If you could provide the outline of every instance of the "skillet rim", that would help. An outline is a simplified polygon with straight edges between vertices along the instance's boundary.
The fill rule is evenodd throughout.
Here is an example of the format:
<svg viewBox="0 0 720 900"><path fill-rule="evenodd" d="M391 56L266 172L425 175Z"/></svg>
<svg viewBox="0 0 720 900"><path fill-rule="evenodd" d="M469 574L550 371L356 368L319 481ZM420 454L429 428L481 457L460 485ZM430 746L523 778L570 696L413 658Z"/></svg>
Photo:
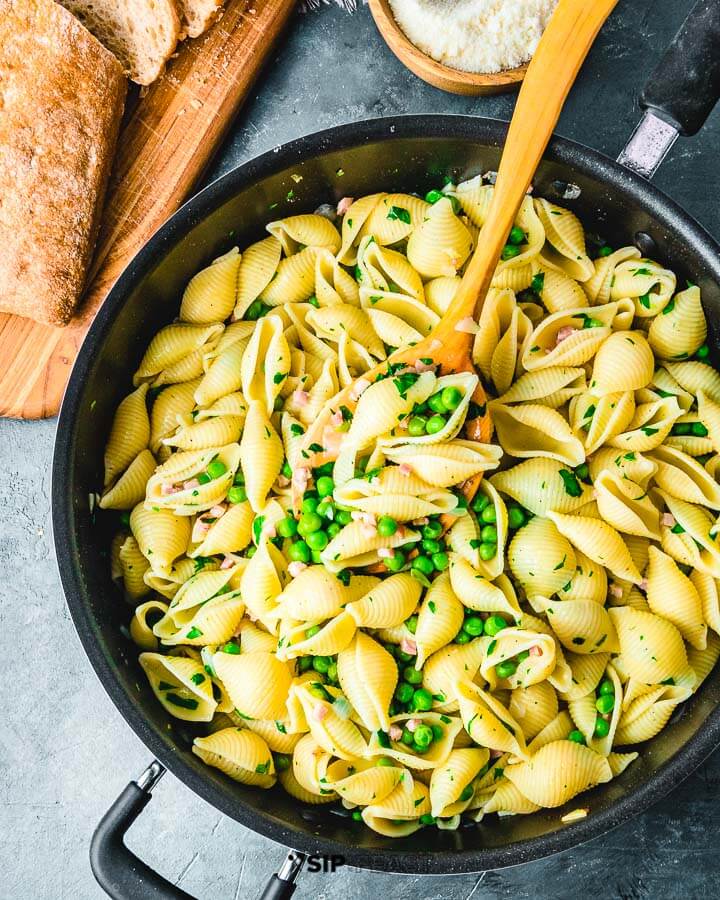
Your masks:
<svg viewBox="0 0 720 900"><path fill-rule="evenodd" d="M486 145L502 146L508 126L503 120L463 115L413 114L367 120L337 126L297 138L249 160L217 179L181 206L136 255L114 285L91 326L80 349L69 380L58 419L52 467L52 526L60 579L71 616L86 655L102 685L119 712L152 754L192 791L227 816L269 839L307 853L342 854L347 863L361 868L407 874L462 874L513 866L552 855L596 838L643 812L684 780L720 743L720 705L715 708L695 735L670 759L643 782L607 808L556 831L502 847L483 850L421 852L401 847L364 849L282 825L273 816L246 805L201 776L179 755L169 751L114 673L95 637L95 620L83 598L84 588L75 562L74 505L68 494L76 431L81 419L82 386L115 318L137 281L146 276L156 261L205 218L235 194L260 179L328 151L349 150L364 143L402 139L447 138L482 141ZM594 149L555 135L542 158L577 169L599 183L620 188L632 201L674 231L681 233L720 285L720 248L704 227L656 187Z"/></svg>

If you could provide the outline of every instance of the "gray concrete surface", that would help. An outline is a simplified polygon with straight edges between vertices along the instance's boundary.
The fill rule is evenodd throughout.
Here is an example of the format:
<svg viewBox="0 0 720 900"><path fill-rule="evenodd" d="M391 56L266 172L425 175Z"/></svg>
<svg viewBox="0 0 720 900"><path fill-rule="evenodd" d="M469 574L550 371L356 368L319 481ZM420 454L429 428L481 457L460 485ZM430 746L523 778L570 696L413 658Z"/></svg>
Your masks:
<svg viewBox="0 0 720 900"><path fill-rule="evenodd" d="M50 465L55 422L27 423L1 421L0 426L0 648L4 674L0 716L0 897L15 900L86 900L102 896L90 873L87 855L91 830L117 792L144 768L150 756L112 706L87 663L66 610L56 574L49 521ZM669 797L627 825L598 840L554 858L510 870L443 879L422 879L345 870L332 877L306 874L296 897L356 900L385 893L397 899L573 898L591 895L629 900L720 896L720 866L718 859L720 752L716 754ZM467 99L451 97L422 84L400 66L378 37L366 8L351 16L328 6L313 15L296 17L210 175L215 176L282 141L335 123L404 112L464 112L508 118L512 98ZM284 850L223 817L168 775L155 791L155 799L130 833L129 844L153 865L197 897L224 900L251 899L284 856ZM689 0L622 0L582 73L558 131L615 156L638 116L636 93L690 6ZM700 137L679 142L658 176L658 183L720 237L718 154L720 118L717 110Z"/></svg>

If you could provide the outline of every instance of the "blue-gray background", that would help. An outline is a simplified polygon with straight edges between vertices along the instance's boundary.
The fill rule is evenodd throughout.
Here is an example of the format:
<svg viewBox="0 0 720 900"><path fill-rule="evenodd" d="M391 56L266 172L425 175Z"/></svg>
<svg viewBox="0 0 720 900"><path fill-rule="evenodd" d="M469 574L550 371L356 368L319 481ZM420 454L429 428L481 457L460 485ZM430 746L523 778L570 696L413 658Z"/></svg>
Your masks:
<svg viewBox="0 0 720 900"><path fill-rule="evenodd" d="M90 873L87 855L90 833L110 801L149 762L149 755L112 706L87 663L65 607L55 568L49 521L50 462L55 423L1 422L0 427L0 654L3 675L0 718L0 897L16 900L83 900L102 896ZM393 876L346 869L336 876L304 875L296 897L350 900L385 895L399 899L574 898L586 895L624 899L720 896L720 864L718 860L720 753L716 754L669 797L632 822L591 843L551 859L508 870L440 879ZM513 97L467 99L446 95L420 82L397 62L379 37L366 7L351 16L335 7L325 7L316 13L294 16L287 37L274 54L209 176L214 177L288 139L339 123L402 113L454 112L510 118ZM283 849L223 817L168 774L155 791L155 798L129 835L129 844L160 871L200 898L239 900L255 897L264 881L284 857ZM637 94L659 55L691 6L690 0L622 0L586 63L561 119L559 132L615 157L638 118ZM657 176L656 182L720 239L718 148L720 141L720 114L717 110L699 137L679 141Z"/></svg>

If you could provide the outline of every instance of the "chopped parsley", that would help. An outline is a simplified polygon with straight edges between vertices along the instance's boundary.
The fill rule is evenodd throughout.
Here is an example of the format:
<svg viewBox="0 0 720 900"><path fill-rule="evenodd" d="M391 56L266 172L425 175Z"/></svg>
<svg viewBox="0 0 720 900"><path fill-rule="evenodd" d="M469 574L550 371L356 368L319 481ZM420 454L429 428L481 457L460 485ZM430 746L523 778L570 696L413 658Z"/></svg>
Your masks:
<svg viewBox="0 0 720 900"><path fill-rule="evenodd" d="M410 213L406 208L392 205L387 215L387 219L392 220L398 220L409 225L411 224L411 218Z"/></svg>

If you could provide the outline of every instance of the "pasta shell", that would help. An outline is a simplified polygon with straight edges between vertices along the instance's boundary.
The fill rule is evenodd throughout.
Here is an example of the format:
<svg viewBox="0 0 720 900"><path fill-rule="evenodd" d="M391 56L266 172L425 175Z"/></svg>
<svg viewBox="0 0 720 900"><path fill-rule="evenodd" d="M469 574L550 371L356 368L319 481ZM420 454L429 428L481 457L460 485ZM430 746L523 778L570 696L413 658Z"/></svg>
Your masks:
<svg viewBox="0 0 720 900"><path fill-rule="evenodd" d="M189 282L183 294L180 310L180 320L196 324L209 324L223 321L229 316L235 307L238 272L241 258L238 247L234 247L230 251L214 260L211 265L198 272Z"/></svg>
<svg viewBox="0 0 720 900"><path fill-rule="evenodd" d="M663 268L657 263L647 258L622 260L614 269L610 292L612 299L629 297L633 299L637 317L655 316L666 308L675 290L677 276L671 271Z"/></svg>
<svg viewBox="0 0 720 900"><path fill-rule="evenodd" d="M671 685L657 687L651 692L635 699L623 713L615 737L615 745L622 746L649 740L665 727L677 705L687 699L691 692L688 688Z"/></svg>
<svg viewBox="0 0 720 900"><path fill-rule="evenodd" d="M493 421L499 441L508 454L521 458L535 457L539 456L558 460L574 467L580 464L585 460L585 451L581 442L572 432L569 426L561 414L544 406L533 404L525 404L513 406L492 402L491 407Z"/></svg>
<svg viewBox="0 0 720 900"><path fill-rule="evenodd" d="M538 198L533 201L536 212L544 229L547 240L550 246L546 245L542 253L542 258L556 268L560 269L573 278L579 281L587 281L594 273L594 267L586 252L584 231L581 223L571 211L558 206L543 198Z"/></svg>
<svg viewBox="0 0 720 900"><path fill-rule="evenodd" d="M575 600L573 601L548 601L544 604L550 625L564 647L580 655L598 653L617 652L619 648L618 641L614 626L605 609L593 600Z"/></svg>
<svg viewBox="0 0 720 900"><path fill-rule="evenodd" d="M364 225L380 200L387 196L381 193L361 197L354 201L347 210L342 221L342 244L337 256L338 262L344 265L354 265L357 258L354 248L358 241Z"/></svg>
<svg viewBox="0 0 720 900"><path fill-rule="evenodd" d="M288 665L269 653L257 652L239 655L220 652L213 655L213 666L229 695L235 708L245 716L260 719L282 719L285 711L285 704L291 681L291 674Z"/></svg>
<svg viewBox="0 0 720 900"><path fill-rule="evenodd" d="M595 480L595 494L600 514L605 521L618 531L659 540L660 536L659 525L659 511L649 498L647 492L639 485L627 478L622 478L615 471L603 470Z"/></svg>
<svg viewBox="0 0 720 900"><path fill-rule="evenodd" d="M647 601L652 612L672 622L688 642L698 650L703 650L707 643L707 627L703 619L702 604L698 593L692 581L680 571L674 561L655 546L649 548L649 563L647 573Z"/></svg>
<svg viewBox="0 0 720 900"><path fill-rule="evenodd" d="M290 256L283 258L279 263L273 277L262 291L259 299L271 307L281 306L285 304L298 303L308 300L313 294L315 283L315 262L319 248L308 246Z"/></svg>
<svg viewBox="0 0 720 900"><path fill-rule="evenodd" d="M540 288L539 293L545 307L550 314L564 310L574 310L582 308L587 304L587 297L581 286L577 282L561 271L549 269L540 272Z"/></svg>
<svg viewBox="0 0 720 900"><path fill-rule="evenodd" d="M469 682L463 682L458 687L458 700L463 725L475 743L496 750L509 752L523 759L529 757L521 727L502 704L491 694Z"/></svg>
<svg viewBox="0 0 720 900"><path fill-rule="evenodd" d="M567 471L561 462L544 457L536 457L506 469L492 476L489 481L497 490L509 496L537 516L546 516L550 510L566 513L579 509L592 499L591 489L574 477L568 482L567 473L564 477L559 473Z"/></svg>
<svg viewBox="0 0 720 900"><path fill-rule="evenodd" d="M678 682L688 669L688 662L682 637L676 627L665 619L652 613L636 610L630 607L616 607L608 611L617 631L623 663L629 676L647 684L658 684L671 678Z"/></svg>
<svg viewBox="0 0 720 900"><path fill-rule="evenodd" d="M686 362L665 362L665 368L671 377L687 392L694 396L698 396L701 391L704 395L715 403L720 403L720 374L712 367L700 362L690 361Z"/></svg>
<svg viewBox="0 0 720 900"><path fill-rule="evenodd" d="M546 518L535 516L523 527L517 531L508 549L508 563L513 575L528 596L541 595L551 596L569 582L575 573L576 563L576 555L571 545L559 532L553 522Z"/></svg>
<svg viewBox="0 0 720 900"><path fill-rule="evenodd" d="M565 658L572 672L572 680L567 690L560 692L565 700L569 702L577 700L595 692L610 659L609 652L582 655L569 651Z"/></svg>
<svg viewBox="0 0 720 900"><path fill-rule="evenodd" d="M378 583L359 599L347 604L346 610L354 619L358 627L373 628L391 628L401 624L414 612L422 592L421 584L408 573L398 573L387 578Z"/></svg>
<svg viewBox="0 0 720 900"><path fill-rule="evenodd" d="M464 810L470 802L471 797L464 801L459 800L462 795L488 761L489 753L486 748L453 749L444 764L432 771L430 783L430 792L431 814L436 817L453 815Z"/></svg>
<svg viewBox="0 0 720 900"><path fill-rule="evenodd" d="M405 728L409 718L415 719L417 723L427 724L440 732L440 736L433 741L425 753L419 754L405 744L399 741L379 739L377 731L372 734L368 743L368 757L386 756L414 770L427 771L445 763L452 751L455 739L462 728L462 723L459 718L449 716L436 712L420 712L422 713L404 714L391 717L390 724Z"/></svg>
<svg viewBox="0 0 720 900"><path fill-rule="evenodd" d="M658 446L649 457L657 466L653 481L658 487L677 498L716 509L720 509L720 488L715 480L705 468L688 455L679 450L665 446Z"/></svg>
<svg viewBox="0 0 720 900"><path fill-rule="evenodd" d="M154 571L168 570L174 561L185 552L190 538L190 524L187 518L174 515L170 510L160 509L148 509L139 503L130 513L130 528L143 554L148 560Z"/></svg>
<svg viewBox="0 0 720 900"><path fill-rule="evenodd" d="M259 401L252 401L249 406L246 420L239 448L239 456L245 478L245 487L251 507L257 513L261 512L267 501L267 496L281 469L284 457L283 445L268 416L263 403Z"/></svg>
<svg viewBox="0 0 720 900"><path fill-rule="evenodd" d="M438 711L450 712L457 709L458 685L463 680L473 680L477 675L488 641L484 639L474 639L465 644L448 644L435 652L426 661L423 668L423 684L434 696Z"/></svg>
<svg viewBox="0 0 720 900"><path fill-rule="evenodd" d="M186 721L203 722L211 721L217 705L212 693L211 682L200 663L193 659L179 656L166 656L161 654L144 652L139 655L139 662L147 677L153 692L165 710L176 718Z"/></svg>
<svg viewBox="0 0 720 900"><path fill-rule="evenodd" d="M417 647L417 659L414 667L419 671L429 656L451 641L461 628L464 617L464 607L453 591L448 572L442 572L431 584L420 607L415 634L415 640Z"/></svg>
<svg viewBox="0 0 720 900"><path fill-rule="evenodd" d="M583 516L570 516L550 511L548 514L559 530L573 545L591 559L608 569L619 578L639 584L642 579L624 542L616 530L603 521Z"/></svg>
<svg viewBox="0 0 720 900"><path fill-rule="evenodd" d="M268 223L265 230L278 239L285 254L289 256L299 251L299 245L326 248L334 254L340 247L340 237L334 225L324 216L316 214L301 214Z"/></svg>
<svg viewBox="0 0 720 900"><path fill-rule="evenodd" d="M327 772L327 783L331 789L349 803L366 806L374 802L381 803L402 781L405 771L401 766L376 766L370 762L358 761L353 764L355 770L347 776L344 762L337 761L329 766Z"/></svg>
<svg viewBox="0 0 720 900"><path fill-rule="evenodd" d="M656 355L660 358L670 359L685 358L695 353L705 342L707 335L707 324L701 301L699 287L693 286L677 294L673 300L664 307L661 314L654 317L647 334L649 343Z"/></svg>
<svg viewBox="0 0 720 900"><path fill-rule="evenodd" d="M384 448L384 455L393 462L407 466L421 479L429 485L437 487L448 487L459 484L476 475L497 467L502 450L496 445L456 439L444 443L428 445L400 444Z"/></svg>
<svg viewBox="0 0 720 900"><path fill-rule="evenodd" d="M271 236L248 247L242 255L237 277L237 294L233 318L237 320L242 319L248 308L263 292L277 271L280 262L281 252L281 245L277 238Z"/></svg>
<svg viewBox="0 0 720 900"><path fill-rule="evenodd" d="M148 449L141 451L113 486L106 490L100 498L98 505L104 509L119 509L124 510L131 509L144 499L146 483L155 471L156 465L155 459Z"/></svg>
<svg viewBox="0 0 720 900"><path fill-rule="evenodd" d="M572 741L562 740L547 743L530 759L517 765L508 766L505 770L505 776L532 802L542 807L551 808L561 806L578 794L594 786L611 780L612 772L606 758L588 748Z"/></svg>
<svg viewBox="0 0 720 900"><path fill-rule="evenodd" d="M142 384L120 403L115 414L106 446L104 458L104 484L106 488L147 448L150 437L150 425L146 406L147 384Z"/></svg>
<svg viewBox="0 0 720 900"><path fill-rule="evenodd" d="M352 643L338 654L337 664L340 686L365 726L372 731L382 730L386 732L390 728L389 708L398 680L398 671L394 658L378 643L362 632L357 632Z"/></svg>
<svg viewBox="0 0 720 900"><path fill-rule="evenodd" d="M498 683L509 688L527 687L545 681L554 671L556 663L555 643L552 636L516 628L505 628L488 645L487 654L481 665L480 672L488 683L490 689L494 691L498 688ZM496 665L515 658L529 651L530 655L518 661L515 671L512 675L502 678L496 674Z"/></svg>
<svg viewBox="0 0 720 900"><path fill-rule="evenodd" d="M365 221L360 232L361 237L372 235L381 246L393 245L407 238L415 228L419 227L430 208L429 204L423 200L410 194L395 193L375 195L377 199ZM352 206L347 214L343 224L343 238L345 238L344 224L351 216ZM353 229L355 224L356 215L352 213Z"/></svg>
<svg viewBox="0 0 720 900"><path fill-rule="evenodd" d="M217 341L224 328L222 324L197 325L188 323L175 323L160 330L152 340L141 361L140 365L133 378L133 382L136 386L143 382L148 381L177 365L189 361L195 354L200 364L200 372L188 377L176 377L168 379L170 383L179 381L190 380L202 372L202 356L198 352L212 341ZM163 383L169 383L163 379Z"/></svg>
<svg viewBox="0 0 720 900"><path fill-rule="evenodd" d="M558 712L558 698L555 689L546 680L531 685L516 688L512 692L508 709L510 713L520 725L527 741L531 740L550 722L554 719Z"/></svg>
<svg viewBox="0 0 720 900"><path fill-rule="evenodd" d="M472 236L460 219L454 214L452 205L449 199L441 199L426 209L423 220L415 227L409 237L407 248L407 259L416 271L424 278L433 278L441 276L454 276L468 257L472 249Z"/></svg>
<svg viewBox="0 0 720 900"><path fill-rule="evenodd" d="M240 449L236 443L195 451L184 451L172 454L168 461L156 469L155 473L147 482L145 506L151 509L157 508L172 510L176 516L188 516L208 510L222 502L232 484L240 459ZM211 479L205 470L213 461L223 465L225 471ZM202 473L210 478L202 483L198 478Z"/></svg>
<svg viewBox="0 0 720 900"><path fill-rule="evenodd" d="M606 572L604 566L597 564L578 549L575 553L575 570L570 579L557 592L561 600L572 601L580 599L591 600L601 604L605 603L607 597L608 585Z"/></svg>

